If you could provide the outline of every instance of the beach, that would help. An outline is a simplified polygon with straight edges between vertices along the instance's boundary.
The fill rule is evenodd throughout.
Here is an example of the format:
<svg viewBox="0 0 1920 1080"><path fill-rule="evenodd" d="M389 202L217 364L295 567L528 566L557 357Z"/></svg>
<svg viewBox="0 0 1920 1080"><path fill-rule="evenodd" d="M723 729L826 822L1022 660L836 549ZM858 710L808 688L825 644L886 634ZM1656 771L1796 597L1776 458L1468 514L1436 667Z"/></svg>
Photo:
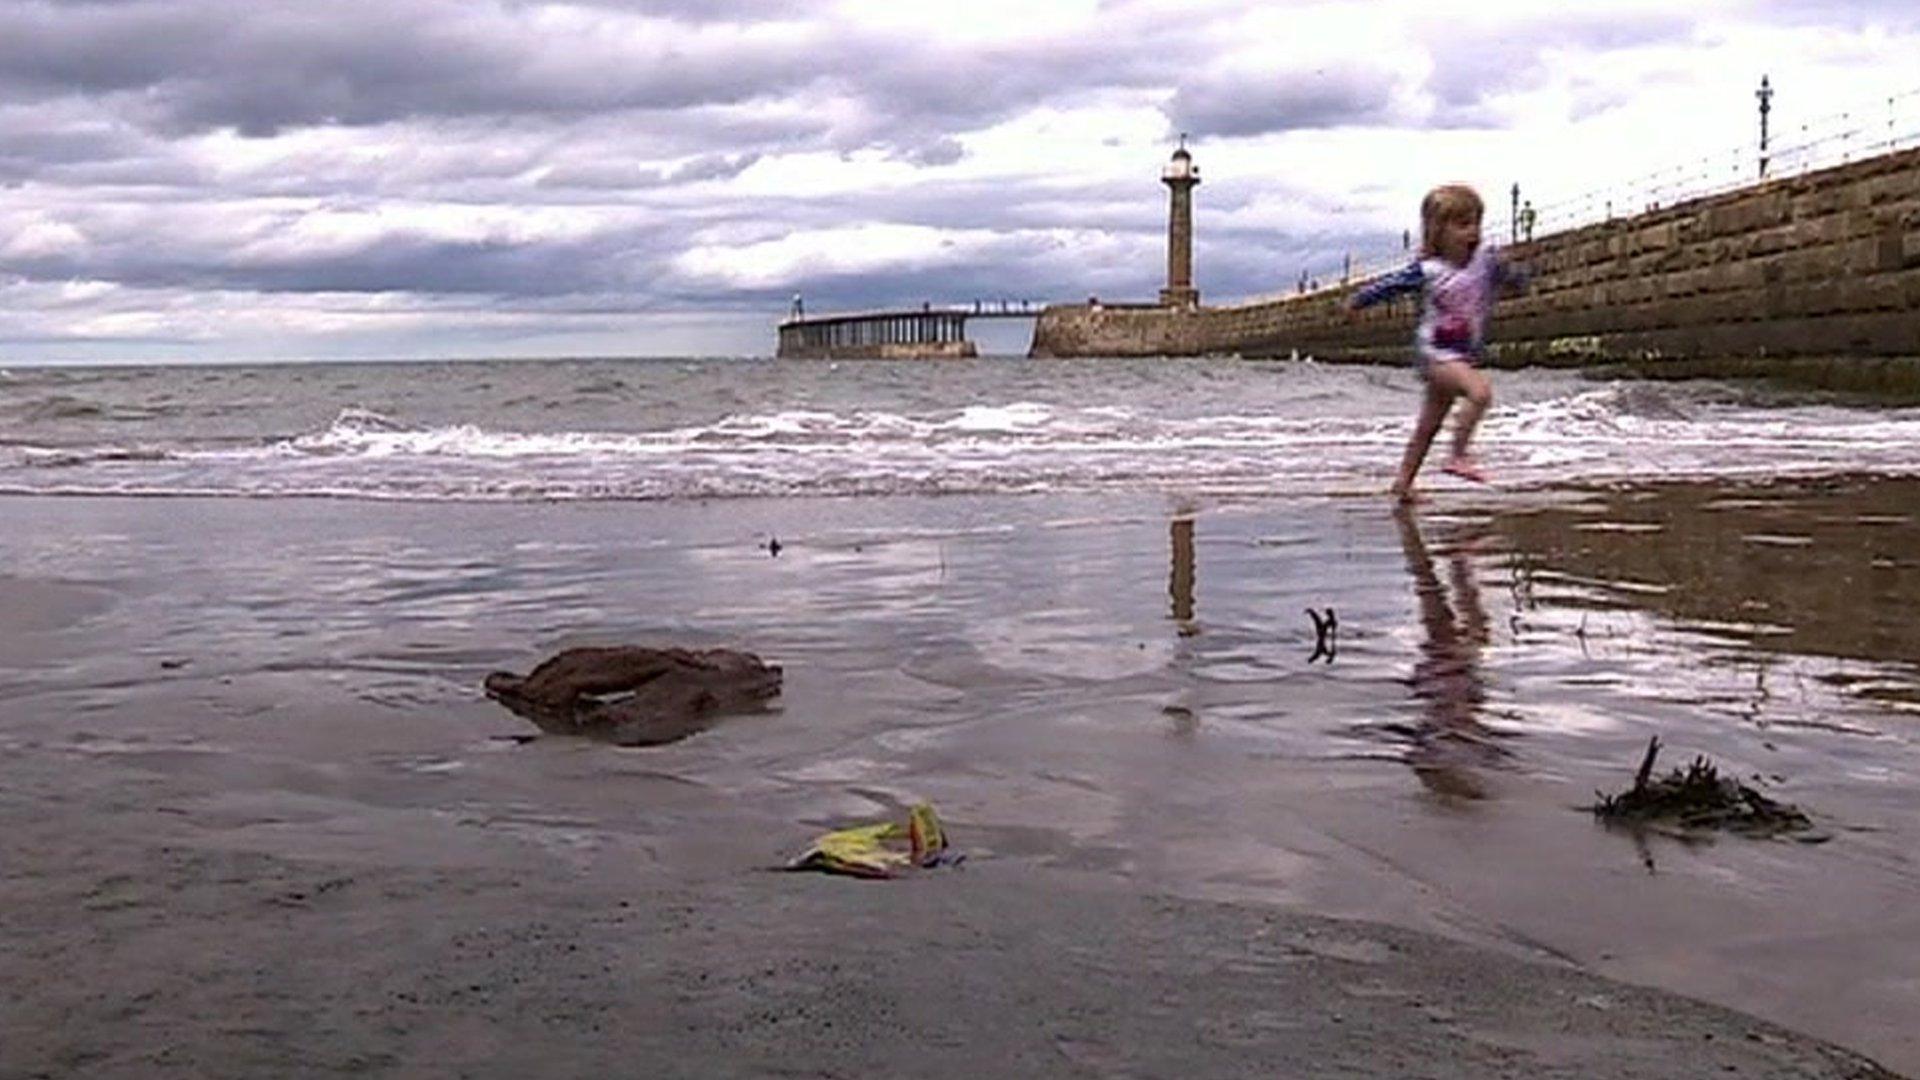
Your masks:
<svg viewBox="0 0 1920 1080"><path fill-rule="evenodd" d="M1393 5L1355 3L388 3L27 0L0 9L0 1076L0 1080L1249 1079L1920 1080L1920 84L1920 3Z"/></svg>
<svg viewBox="0 0 1920 1080"><path fill-rule="evenodd" d="M1479 491L1441 485L1417 514L1397 517L1378 495L1105 491L560 502L14 495L0 498L0 591L12 616L0 636L0 743L10 763L0 806L0 1076L423 1075L1101 1074L1865 1076L1920 1072L1914 869L1917 536L1913 479L1833 473L1780 479L1680 479ZM744 648L785 669L777 703L665 748L627 749L538 733L479 692L487 671L522 671L568 645L624 643ZM1693 843L1603 829L1584 807L1628 783L1650 734L1666 744L1663 768L1699 753L1813 814L1821 843L1729 836ZM889 883L770 872L828 828L895 816L922 798L937 806L966 862ZM1330 659L1306 610L1332 607L1340 625Z"/></svg>

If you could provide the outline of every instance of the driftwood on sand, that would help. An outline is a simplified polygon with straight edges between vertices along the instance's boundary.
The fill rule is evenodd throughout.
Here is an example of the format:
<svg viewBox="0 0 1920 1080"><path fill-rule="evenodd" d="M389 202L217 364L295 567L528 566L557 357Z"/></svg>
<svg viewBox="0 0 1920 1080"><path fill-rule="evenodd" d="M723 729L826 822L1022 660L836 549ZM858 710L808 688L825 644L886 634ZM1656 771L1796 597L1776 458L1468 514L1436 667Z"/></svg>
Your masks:
<svg viewBox="0 0 1920 1080"><path fill-rule="evenodd" d="M1699 755L1684 769L1673 769L1666 777L1652 778L1653 764L1661 746L1657 735L1651 738L1631 789L1618 795L1600 794L1590 810L1604 822L1694 836L1709 830L1726 830L1754 836L1771 836L1812 830L1813 822L1798 807L1771 799L1748 785L1721 775L1715 765ZM1825 839L1817 834L1804 839Z"/></svg>
<svg viewBox="0 0 1920 1080"><path fill-rule="evenodd" d="M698 650L617 646L567 649L544 662L524 677L500 670L485 677L486 694L548 733L586 736L628 746L657 745L677 741L712 726L723 714L757 708L781 691L782 669L748 653L725 649Z"/></svg>

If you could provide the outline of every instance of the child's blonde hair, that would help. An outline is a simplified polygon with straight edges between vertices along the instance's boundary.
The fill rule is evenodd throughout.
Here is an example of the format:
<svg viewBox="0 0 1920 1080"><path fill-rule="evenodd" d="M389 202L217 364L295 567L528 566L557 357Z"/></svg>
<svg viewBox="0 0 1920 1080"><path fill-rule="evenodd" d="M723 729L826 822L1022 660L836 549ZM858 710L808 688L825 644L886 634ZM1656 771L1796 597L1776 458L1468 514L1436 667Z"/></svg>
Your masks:
<svg viewBox="0 0 1920 1080"><path fill-rule="evenodd" d="M1446 225L1467 220L1479 221L1484 216L1484 203L1480 196L1469 186L1462 184L1448 184L1434 188L1423 199L1421 206L1422 232L1422 257L1434 256L1439 250L1441 229Z"/></svg>

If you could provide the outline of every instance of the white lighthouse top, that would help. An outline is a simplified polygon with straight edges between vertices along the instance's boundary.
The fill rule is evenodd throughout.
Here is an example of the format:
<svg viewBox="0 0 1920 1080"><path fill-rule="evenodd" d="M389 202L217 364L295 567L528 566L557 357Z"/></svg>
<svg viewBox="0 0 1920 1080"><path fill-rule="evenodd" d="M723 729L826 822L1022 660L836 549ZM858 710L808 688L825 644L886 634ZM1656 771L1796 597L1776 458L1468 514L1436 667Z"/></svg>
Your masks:
<svg viewBox="0 0 1920 1080"><path fill-rule="evenodd" d="M1197 166L1193 165L1190 154L1183 146L1174 152L1170 161L1163 169L1163 180L1189 180L1198 181L1199 175Z"/></svg>

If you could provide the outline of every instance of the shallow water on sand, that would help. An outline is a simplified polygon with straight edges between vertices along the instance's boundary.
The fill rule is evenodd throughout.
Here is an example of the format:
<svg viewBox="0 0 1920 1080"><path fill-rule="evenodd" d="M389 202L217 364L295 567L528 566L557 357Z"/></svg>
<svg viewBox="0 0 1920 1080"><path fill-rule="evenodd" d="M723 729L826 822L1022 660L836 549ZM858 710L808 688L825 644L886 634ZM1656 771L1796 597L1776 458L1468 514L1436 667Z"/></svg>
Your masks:
<svg viewBox="0 0 1920 1080"><path fill-rule="evenodd" d="M1916 849L1920 657L1920 483L1896 478L1836 477L1777 483L1684 483L1441 498L1402 517L1374 498L1105 494L585 503L418 504L296 499L0 498L0 600L37 618L0 631L0 740L29 792L121 776L201 843L403 864L451 860L590 875L610 862L655 864L663 874L730 873L780 860L821 828L933 799L970 855L1070 868L1162 890L1378 918L1574 959L1601 971L1738 1006L1876 1055L1894 1068L1920 1069ZM786 667L778 705L670 747L638 752L565 739L503 740L532 730L478 693L487 670L523 670L565 645L622 641L744 647ZM1828 840L1820 844L1732 839L1697 845L1606 832L1581 809L1597 788L1621 789L1654 732L1675 766L1696 752L1813 812ZM1319 641L1308 609L1336 611L1337 638Z"/></svg>

